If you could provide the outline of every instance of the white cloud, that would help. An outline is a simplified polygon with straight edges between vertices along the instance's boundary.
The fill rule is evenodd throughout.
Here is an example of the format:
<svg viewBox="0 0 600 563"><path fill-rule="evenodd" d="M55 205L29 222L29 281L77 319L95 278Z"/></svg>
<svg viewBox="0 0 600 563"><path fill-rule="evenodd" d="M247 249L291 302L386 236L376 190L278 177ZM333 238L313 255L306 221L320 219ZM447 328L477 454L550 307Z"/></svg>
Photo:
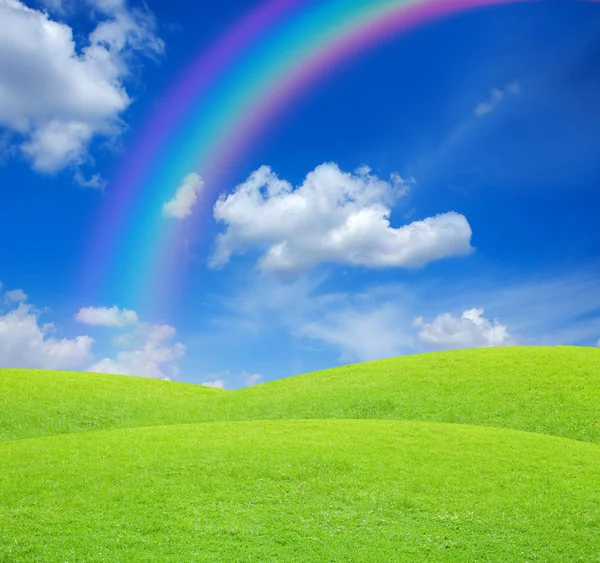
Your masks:
<svg viewBox="0 0 600 563"><path fill-rule="evenodd" d="M599 338L596 344L596 347L600 347L600 340Z"/></svg>
<svg viewBox="0 0 600 563"><path fill-rule="evenodd" d="M216 248L211 260L211 266L220 267L226 264L233 254L255 247L266 251L259 261L259 268L265 272L301 272L321 263L334 263L375 268L402 267L419 267L443 258L469 255L473 250L470 244L472 232L465 216L450 212L395 228L390 225L391 206L408 191L408 187L414 180L406 181L394 173L388 183L372 175L366 166L352 174L342 172L335 163L322 164L308 174L302 185L295 190L289 182L279 179L268 166L263 166L255 172L229 196L220 198L214 208L215 219L228 225L226 231L217 237Z"/></svg>
<svg viewBox="0 0 600 563"><path fill-rule="evenodd" d="M204 374L203 379L206 380L201 383L201 385L223 389L227 388L227 381L231 382L232 373L228 370L214 373ZM263 375L256 373L253 374L246 371L243 371L234 377L238 382L238 387L246 387L255 385L263 381Z"/></svg>
<svg viewBox="0 0 600 563"><path fill-rule="evenodd" d="M4 367L50 369L77 369L90 360L91 356L91 347L94 340L88 336L78 336L74 339L64 339L49 338L48 334L56 331L53 323L39 324L39 314L31 305L20 303L17 308L4 314L0 312L0 365Z"/></svg>
<svg viewBox="0 0 600 563"><path fill-rule="evenodd" d="M250 374L245 372L241 375L244 377L244 383L246 387L255 385L261 383L263 380L263 376L260 374Z"/></svg>
<svg viewBox="0 0 600 563"><path fill-rule="evenodd" d="M22 289L16 289L14 290L9 290L4 293L6 299L11 302L21 302L27 300L27 296Z"/></svg>
<svg viewBox="0 0 600 563"><path fill-rule="evenodd" d="M77 170L74 175L74 181L82 187L100 190L104 190L107 184L107 182L102 178L100 174L94 174L87 180L80 170Z"/></svg>
<svg viewBox="0 0 600 563"><path fill-rule="evenodd" d="M554 272L524 274L518 278L508 277L506 271L470 274L451 279L423 278L407 284L367 285L361 291L331 293L326 290L331 276L301 276L290 283L279 278L263 277L254 272L247 280L236 275L234 292L219 302L224 309L212 323L207 335L228 351L232 339L242 342L248 339L252 342L274 339L274 347L282 339L291 338L298 349L308 347L316 354L337 353L342 362L365 360L430 351L447 347L470 347L494 345L529 345L552 346L556 344L594 346L600 333L600 293L598 289L598 268L594 267L566 273ZM421 322L413 323L421 315Z"/></svg>
<svg viewBox="0 0 600 563"><path fill-rule="evenodd" d="M121 310L116 306L110 308L104 307L86 307L82 308L76 313L75 318L79 322L90 325L110 327L124 327L139 324L138 314L134 311L125 309Z"/></svg>
<svg viewBox="0 0 600 563"><path fill-rule="evenodd" d="M511 333L519 335L519 342L535 345L590 345L600 331L600 295L597 282L599 272L596 266L583 266L575 270L571 269L566 274L558 269L516 281L508 281L504 274L504 282L500 283L491 275L469 280L445 289L440 288L437 306L441 311L467 309L473 303L480 304L488 313L500 318L511 328Z"/></svg>
<svg viewBox="0 0 600 563"><path fill-rule="evenodd" d="M224 389L225 388L225 384L224 380L214 380L212 381L208 381L201 383L201 385L220 389Z"/></svg>
<svg viewBox="0 0 600 563"><path fill-rule="evenodd" d="M141 324L133 333L117 340L118 344L129 349L118 352L115 359L105 358L89 367L88 371L92 372L139 376L160 379L167 377L177 377L179 373L179 367L176 361L185 355L185 346L180 342L172 344L168 342L175 337L175 329L171 326L165 324L161 325ZM164 369L169 369L169 376L164 373Z"/></svg>
<svg viewBox="0 0 600 563"><path fill-rule="evenodd" d="M132 53L137 52L152 56L162 52L164 43L154 34L155 24L153 16L145 10L129 10L123 1L108 2L100 0L87 1L88 6L95 8L102 19L91 33L85 46L80 50L74 40L74 30L66 24L53 20L47 13L32 9L18 0L0 0L0 124L20 136L22 153L29 158L37 171L51 173L71 165L86 162L89 142L96 136L111 137L119 134L124 127L119 115L132 103L123 83L131 74ZM46 2L59 9L59 2Z"/></svg>
<svg viewBox="0 0 600 563"><path fill-rule="evenodd" d="M413 326L420 329L419 338L425 343L443 349L493 346L516 345L517 341L510 335L506 325L501 324L496 320L491 322L483 316L485 309L470 309L463 312L460 318L455 317L448 312L437 316L432 323L426 323L423 317L418 317L413 321Z"/></svg>
<svg viewBox="0 0 600 563"><path fill-rule="evenodd" d="M514 81L503 89L493 88L490 93L490 97L486 100L477 104L474 110L475 116L480 117L489 114L495 111L502 102L503 102L507 95L516 95L520 93L521 87L519 81Z"/></svg>
<svg viewBox="0 0 600 563"><path fill-rule="evenodd" d="M173 199L163 205L163 214L171 218L182 219L191 215L194 206L197 200L197 196L204 186L204 181L197 173L190 173L185 178L183 182L177 191Z"/></svg>

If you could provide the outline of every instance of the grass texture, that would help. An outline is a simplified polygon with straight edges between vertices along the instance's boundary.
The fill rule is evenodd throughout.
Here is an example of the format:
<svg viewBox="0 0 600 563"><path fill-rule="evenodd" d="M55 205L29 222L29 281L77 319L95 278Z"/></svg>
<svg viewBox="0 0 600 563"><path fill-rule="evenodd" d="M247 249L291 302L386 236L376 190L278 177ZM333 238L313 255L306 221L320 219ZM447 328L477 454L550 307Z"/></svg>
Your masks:
<svg viewBox="0 0 600 563"><path fill-rule="evenodd" d="M232 392L190 384L110 375L32 370L0 370L0 441L31 437L111 428L235 420L344 418L417 420L493 426L535 432L600 443L600 348L562 347L510 347L473 349L422 354L351 365L277 380Z"/></svg>
<svg viewBox="0 0 600 563"><path fill-rule="evenodd" d="M525 348L516 347L434 353L384 360L292 377L232 392L190 385L117 376L24 370L0 370L0 563L157 562L506 562L600 562L600 350L587 347Z"/></svg>

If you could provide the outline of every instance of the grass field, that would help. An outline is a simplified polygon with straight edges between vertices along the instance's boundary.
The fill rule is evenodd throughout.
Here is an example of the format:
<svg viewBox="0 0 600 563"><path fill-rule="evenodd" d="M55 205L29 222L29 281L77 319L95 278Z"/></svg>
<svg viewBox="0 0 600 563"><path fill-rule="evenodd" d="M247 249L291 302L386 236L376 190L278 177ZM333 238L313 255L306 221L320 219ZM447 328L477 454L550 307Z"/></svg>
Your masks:
<svg viewBox="0 0 600 563"><path fill-rule="evenodd" d="M0 562L7 562L286 562L386 562L390 561L515 562L600 562L600 349L571 347L516 347L441 352L372 362L287 378L233 392L177 383L116 376L23 370L0 370Z"/></svg>

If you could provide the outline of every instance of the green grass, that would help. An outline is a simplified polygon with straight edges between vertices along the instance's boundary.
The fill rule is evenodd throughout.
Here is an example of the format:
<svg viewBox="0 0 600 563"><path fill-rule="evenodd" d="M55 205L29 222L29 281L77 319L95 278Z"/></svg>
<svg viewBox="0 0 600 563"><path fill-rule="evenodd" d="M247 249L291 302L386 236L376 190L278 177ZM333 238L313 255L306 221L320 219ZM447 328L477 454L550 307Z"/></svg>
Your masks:
<svg viewBox="0 0 600 563"><path fill-rule="evenodd" d="M0 560L17 562L50 561L169 561L397 561L409 556L411 561L599 561L600 547L600 448L594 444L507 430L421 422L354 420L233 422L115 430L12 442L1 448L2 483Z"/></svg>
<svg viewBox="0 0 600 563"><path fill-rule="evenodd" d="M0 441L30 437L110 428L234 420L345 418L420 420L501 427L542 433L600 443L600 349L579 347L514 347L463 350L416 355L358 364L282 379L233 392L180 383L119 376L30 370L0 370Z"/></svg>
<svg viewBox="0 0 600 563"><path fill-rule="evenodd" d="M0 540L0 563L156 562L566 562L600 563L600 349L560 347L556 348L497 348L418 355L362 364L284 379L233 392L168 382L113 376L18 370L0 370Z"/></svg>

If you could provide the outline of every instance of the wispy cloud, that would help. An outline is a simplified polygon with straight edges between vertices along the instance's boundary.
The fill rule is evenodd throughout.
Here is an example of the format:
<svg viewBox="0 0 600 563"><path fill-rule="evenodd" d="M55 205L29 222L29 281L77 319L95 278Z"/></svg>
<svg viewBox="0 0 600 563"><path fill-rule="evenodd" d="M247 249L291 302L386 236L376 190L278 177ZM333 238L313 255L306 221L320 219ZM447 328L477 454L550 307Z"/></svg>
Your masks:
<svg viewBox="0 0 600 563"><path fill-rule="evenodd" d="M206 381L201 383L201 385L220 389L225 389L225 381L223 380L214 380L210 381Z"/></svg>
<svg viewBox="0 0 600 563"><path fill-rule="evenodd" d="M521 84L517 80L507 85L504 89L492 88L489 97L485 100L477 104L474 110L474 114L479 117L489 114L495 111L505 99L507 96L520 94L521 90Z"/></svg>
<svg viewBox="0 0 600 563"><path fill-rule="evenodd" d="M326 279L304 276L291 283L256 276L248 285L223 302L226 312L218 317L214 330L222 330L231 338L255 337L267 331L284 330L299 342L313 342L322 348L337 351L342 362L361 360L450 348L505 345L594 345L600 333L600 295L597 289L598 272L592 268L558 275L551 273L503 282L484 276L464 282L431 281L414 284L372 285L363 291L332 293L324 291Z"/></svg>
<svg viewBox="0 0 600 563"><path fill-rule="evenodd" d="M250 374L246 372L245 371L242 375L244 378L244 382L245 386L252 386L260 383L264 380L262 374Z"/></svg>
<svg viewBox="0 0 600 563"><path fill-rule="evenodd" d="M78 185L84 188L88 188L95 189L102 191L106 188L107 184L106 180L104 180L100 174L96 174L92 175L89 179L85 177L81 171L77 170L74 175L73 179Z"/></svg>
<svg viewBox="0 0 600 563"><path fill-rule="evenodd" d="M197 173L190 173L185 178L172 199L164 204L162 209L165 216L177 219L183 219L191 215L197 200L198 195L204 187L204 181Z"/></svg>
<svg viewBox="0 0 600 563"><path fill-rule="evenodd" d="M9 302L22 302L27 301L28 297L22 289L15 289L13 290L9 290L4 293L5 299Z"/></svg>

